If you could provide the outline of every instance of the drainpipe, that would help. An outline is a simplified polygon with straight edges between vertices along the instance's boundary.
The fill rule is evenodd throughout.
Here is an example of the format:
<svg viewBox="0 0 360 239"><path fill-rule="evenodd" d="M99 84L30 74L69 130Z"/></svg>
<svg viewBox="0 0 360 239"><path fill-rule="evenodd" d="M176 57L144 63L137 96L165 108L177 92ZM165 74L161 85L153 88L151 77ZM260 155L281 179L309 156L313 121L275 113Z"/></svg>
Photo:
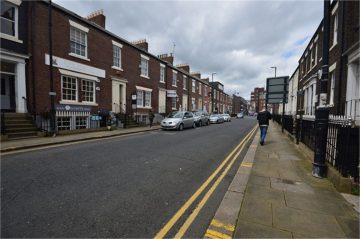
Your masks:
<svg viewBox="0 0 360 239"><path fill-rule="evenodd" d="M49 16L49 30L49 62L50 68L49 66L50 84L50 90L49 92L51 105L50 112L50 132L52 136L56 136L55 123L55 113L54 98L56 94L54 91L53 74L53 60L52 41L52 2L53 1L49 0L49 12L48 10Z"/></svg>
<svg viewBox="0 0 360 239"><path fill-rule="evenodd" d="M341 9L342 20L341 27L341 46L340 55L341 53L340 60L340 72L338 88L337 108L336 113L339 114L345 114L343 113L345 112L342 104L341 95L342 97L341 90L342 92L343 73L344 64L346 61L344 60L345 56L344 54L343 56L344 48L344 40L345 36L344 32L345 12L345 7L346 1L339 1L339 2ZM346 97L345 100L346 102Z"/></svg>

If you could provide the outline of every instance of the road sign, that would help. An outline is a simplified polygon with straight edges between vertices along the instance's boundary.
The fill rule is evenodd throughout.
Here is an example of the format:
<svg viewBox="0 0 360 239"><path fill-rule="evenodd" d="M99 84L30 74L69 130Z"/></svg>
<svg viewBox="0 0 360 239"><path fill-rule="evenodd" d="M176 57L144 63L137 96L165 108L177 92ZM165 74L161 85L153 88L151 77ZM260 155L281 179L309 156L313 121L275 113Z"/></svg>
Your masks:
<svg viewBox="0 0 360 239"><path fill-rule="evenodd" d="M288 93L288 83L289 77L287 76L283 76L279 77L267 78L266 89L266 102L274 104L279 103L287 103Z"/></svg>

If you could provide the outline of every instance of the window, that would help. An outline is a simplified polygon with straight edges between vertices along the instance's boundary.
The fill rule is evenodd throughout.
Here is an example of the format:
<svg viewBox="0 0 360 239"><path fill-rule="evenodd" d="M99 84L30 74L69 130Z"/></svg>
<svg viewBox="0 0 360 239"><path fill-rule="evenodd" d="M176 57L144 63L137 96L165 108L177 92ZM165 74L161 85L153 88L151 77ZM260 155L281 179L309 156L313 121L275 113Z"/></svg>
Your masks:
<svg viewBox="0 0 360 239"><path fill-rule="evenodd" d="M87 118L89 117L76 117L76 129L83 129L87 128Z"/></svg>
<svg viewBox="0 0 360 239"><path fill-rule="evenodd" d="M160 82L163 82L164 84L165 80L165 65L160 64Z"/></svg>
<svg viewBox="0 0 360 239"><path fill-rule="evenodd" d="M151 92L147 91L145 91L145 105L143 106L147 107L151 107Z"/></svg>
<svg viewBox="0 0 360 239"><path fill-rule="evenodd" d="M176 97L173 97L171 103L172 109L176 109Z"/></svg>
<svg viewBox="0 0 360 239"><path fill-rule="evenodd" d="M177 86L177 72L175 71L173 71L172 84L172 86Z"/></svg>
<svg viewBox="0 0 360 239"><path fill-rule="evenodd" d="M70 130L70 117L57 117L57 127L59 131L66 130Z"/></svg>
<svg viewBox="0 0 360 239"><path fill-rule="evenodd" d="M95 102L95 82L93 81L86 80L82 80L82 87L83 97L83 101L88 102L96 103Z"/></svg>
<svg viewBox="0 0 360 239"><path fill-rule="evenodd" d="M335 73L334 71L330 73L331 75L330 80L331 78L330 83L330 91L329 104L332 105L334 104L334 97L335 81Z"/></svg>
<svg viewBox="0 0 360 239"><path fill-rule="evenodd" d="M120 44L115 44L117 43L113 42L113 66L116 68L120 69L122 68L121 59L121 52L122 48Z"/></svg>
<svg viewBox="0 0 360 239"><path fill-rule="evenodd" d="M73 101L77 101L78 97L77 96L77 80L75 77L63 76L62 77L62 100Z"/></svg>
<svg viewBox="0 0 360 239"><path fill-rule="evenodd" d="M17 38L18 36L18 7L10 3L5 1L1 1L1 33Z"/></svg>
<svg viewBox="0 0 360 239"><path fill-rule="evenodd" d="M195 92L195 81L196 80L192 79L192 92Z"/></svg>
<svg viewBox="0 0 360 239"><path fill-rule="evenodd" d="M311 67L314 67L316 63L315 58L316 50L315 49L317 48L313 48L311 52Z"/></svg>
<svg viewBox="0 0 360 239"><path fill-rule="evenodd" d="M137 106L139 107L143 107L143 91L141 90L137 90Z"/></svg>
<svg viewBox="0 0 360 239"><path fill-rule="evenodd" d="M147 107L147 108L151 107L151 91L139 90L137 90L137 107L142 108Z"/></svg>
<svg viewBox="0 0 360 239"><path fill-rule="evenodd" d="M73 53L76 55L78 55L86 58L87 56L87 36L86 32L71 26L70 29L70 47L71 53Z"/></svg>
<svg viewBox="0 0 360 239"><path fill-rule="evenodd" d="M183 89L186 90L187 90L187 77L185 76L183 76Z"/></svg>
<svg viewBox="0 0 360 239"><path fill-rule="evenodd" d="M199 93L201 96L202 92L201 93L202 89L201 91L202 86L201 88L201 83L199 83Z"/></svg>
<svg viewBox="0 0 360 239"><path fill-rule="evenodd" d="M149 58L143 55L141 55L141 76L146 77L144 78L148 78L148 66Z"/></svg>
<svg viewBox="0 0 360 239"><path fill-rule="evenodd" d="M334 27L333 42L333 46L337 44L337 39L338 23L337 14L335 14L334 19Z"/></svg>
<svg viewBox="0 0 360 239"><path fill-rule="evenodd" d="M192 110L195 110L196 109L195 98L192 98Z"/></svg>

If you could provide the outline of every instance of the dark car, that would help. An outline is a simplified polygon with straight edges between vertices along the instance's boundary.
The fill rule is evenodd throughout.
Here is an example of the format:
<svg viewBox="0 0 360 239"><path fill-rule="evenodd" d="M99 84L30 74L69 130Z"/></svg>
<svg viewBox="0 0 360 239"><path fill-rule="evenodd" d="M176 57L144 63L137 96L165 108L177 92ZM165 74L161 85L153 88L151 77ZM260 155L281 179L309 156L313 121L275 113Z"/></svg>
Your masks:
<svg viewBox="0 0 360 239"><path fill-rule="evenodd" d="M196 111L193 111L193 113L195 118L195 122L197 126L209 125L210 124L209 115L206 111L200 110Z"/></svg>

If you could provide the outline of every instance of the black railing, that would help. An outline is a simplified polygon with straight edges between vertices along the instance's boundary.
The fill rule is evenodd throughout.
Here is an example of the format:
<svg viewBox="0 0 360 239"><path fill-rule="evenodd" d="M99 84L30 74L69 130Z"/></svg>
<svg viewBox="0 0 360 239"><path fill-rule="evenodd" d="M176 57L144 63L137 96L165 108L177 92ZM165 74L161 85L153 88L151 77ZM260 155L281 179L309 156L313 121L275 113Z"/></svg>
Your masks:
<svg viewBox="0 0 360 239"><path fill-rule="evenodd" d="M6 133L5 117L5 116L4 112L1 112L1 135L5 135Z"/></svg>
<svg viewBox="0 0 360 239"><path fill-rule="evenodd" d="M284 120L283 118L284 124L284 129L288 131L291 134L293 134L293 127L294 123L293 116L291 115L284 115Z"/></svg>
<svg viewBox="0 0 360 239"><path fill-rule="evenodd" d="M326 159L329 164L335 168L345 177L352 177L355 182L359 182L359 137L360 127L355 127L351 126L351 121L342 116L331 116L329 120L326 155ZM314 151L315 141L315 118L305 116L301 119L296 119L296 127L295 131L297 140L301 142ZM285 115L284 120L284 127L289 133L293 134L294 130L293 120L292 116ZM281 124L281 115L274 115L273 120Z"/></svg>

